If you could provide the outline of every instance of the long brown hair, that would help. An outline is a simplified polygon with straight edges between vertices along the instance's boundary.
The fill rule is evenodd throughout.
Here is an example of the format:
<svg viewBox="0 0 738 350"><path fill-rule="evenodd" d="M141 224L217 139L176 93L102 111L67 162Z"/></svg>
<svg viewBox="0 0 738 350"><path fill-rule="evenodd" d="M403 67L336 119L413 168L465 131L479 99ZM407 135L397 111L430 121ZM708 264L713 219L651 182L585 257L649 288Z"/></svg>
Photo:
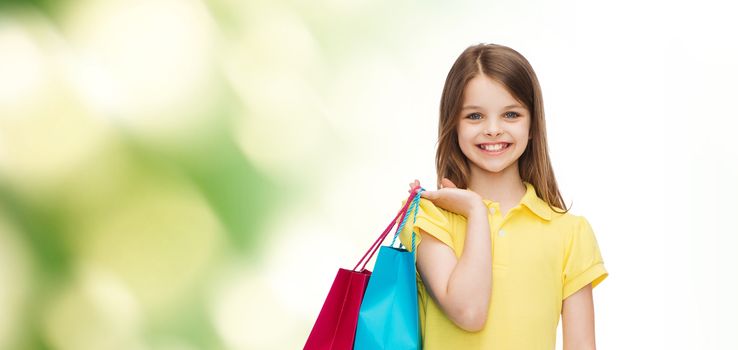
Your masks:
<svg viewBox="0 0 738 350"><path fill-rule="evenodd" d="M506 46L494 44L479 44L466 48L453 64L446 78L440 104L438 145L436 155L436 166L438 184L445 177L452 181L458 188L467 188L470 172L468 161L459 146L457 132L458 120L463 101L463 92L467 82L477 75L482 74L502 84L521 103L530 111L532 118L530 128L531 137L524 153L520 156L518 165L521 179L532 184L541 198L555 211L553 207L566 208L555 179L548 152L544 111L541 89L535 73L527 59L516 51Z"/></svg>

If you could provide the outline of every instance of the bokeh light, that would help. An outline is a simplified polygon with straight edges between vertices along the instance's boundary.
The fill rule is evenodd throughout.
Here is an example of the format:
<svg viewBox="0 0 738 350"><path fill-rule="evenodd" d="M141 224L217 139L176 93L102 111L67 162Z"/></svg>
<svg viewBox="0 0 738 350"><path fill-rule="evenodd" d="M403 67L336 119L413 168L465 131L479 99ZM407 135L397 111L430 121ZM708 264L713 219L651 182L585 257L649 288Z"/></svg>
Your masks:
<svg viewBox="0 0 738 350"><path fill-rule="evenodd" d="M730 106L738 49L730 39L733 12L682 3L625 1L615 5L577 2L464 1L460 2L241 0L12 0L0 2L0 349L164 349L297 349L303 345L339 267L351 268L399 209L409 182L417 178L426 189L434 189L438 102L447 72L460 50L482 41L509 45L524 54L534 65L544 91L551 154L565 200L593 222L613 283L596 292L598 342L604 348L630 347L633 338L646 348L737 348L736 340L725 336L738 325L738 302L733 302L738 283L727 267L736 265L734 223L726 220L737 208L735 119ZM665 271L657 276L643 272L642 261L649 261L648 271ZM698 140L683 153L684 140ZM633 232L643 241L633 247ZM670 337L675 331L693 338Z"/></svg>

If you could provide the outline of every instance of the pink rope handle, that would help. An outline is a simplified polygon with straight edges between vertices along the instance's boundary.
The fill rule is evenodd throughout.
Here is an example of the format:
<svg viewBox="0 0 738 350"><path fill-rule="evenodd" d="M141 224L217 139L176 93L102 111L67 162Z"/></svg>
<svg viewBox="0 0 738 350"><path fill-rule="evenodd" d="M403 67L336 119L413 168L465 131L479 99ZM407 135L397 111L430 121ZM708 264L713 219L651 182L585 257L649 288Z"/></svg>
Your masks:
<svg viewBox="0 0 738 350"><path fill-rule="evenodd" d="M353 269L353 271L356 271L356 268L364 261L362 268L363 271L367 264L371 259L381 245L381 243L386 237L392 229L393 226L397 223L397 219L403 214L407 214L408 209L420 186L412 187L411 193L404 205L398 213L393 220L385 230L375 241L369 249L359 261ZM364 260L367 256L371 251L371 255L365 261Z"/></svg>

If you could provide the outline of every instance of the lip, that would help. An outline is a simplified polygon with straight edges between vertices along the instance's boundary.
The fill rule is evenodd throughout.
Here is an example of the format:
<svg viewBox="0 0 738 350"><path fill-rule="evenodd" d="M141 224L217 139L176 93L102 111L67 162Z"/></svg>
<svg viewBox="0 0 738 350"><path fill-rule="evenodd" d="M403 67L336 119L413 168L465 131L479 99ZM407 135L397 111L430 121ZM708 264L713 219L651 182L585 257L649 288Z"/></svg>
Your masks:
<svg viewBox="0 0 738 350"><path fill-rule="evenodd" d="M478 146L483 145L488 145L505 144L510 144L510 142L484 142L486 143L482 143L478 144Z"/></svg>
<svg viewBox="0 0 738 350"><path fill-rule="evenodd" d="M505 142L496 142L492 143L486 143L478 144L477 147L480 151L486 154L494 156L502 154L506 152L510 147L511 143ZM508 146L498 151L490 151L486 150L481 147L483 145L494 145L497 144L508 144Z"/></svg>

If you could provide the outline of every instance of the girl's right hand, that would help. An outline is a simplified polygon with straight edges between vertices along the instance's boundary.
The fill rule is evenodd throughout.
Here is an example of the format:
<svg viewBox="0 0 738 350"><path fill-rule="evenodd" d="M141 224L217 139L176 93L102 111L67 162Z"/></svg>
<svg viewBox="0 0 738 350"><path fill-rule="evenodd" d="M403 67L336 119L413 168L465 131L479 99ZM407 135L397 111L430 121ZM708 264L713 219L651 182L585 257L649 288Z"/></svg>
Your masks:
<svg viewBox="0 0 738 350"><path fill-rule="evenodd" d="M446 178L443 178L440 185L439 189L435 191L426 190L421 193L421 198L425 198L431 201L435 205L448 211L453 212L468 218L472 212L481 207L484 211L485 206L480 195L470 190L457 188L453 182ZM411 183L409 193L415 187L420 186L418 179Z"/></svg>

